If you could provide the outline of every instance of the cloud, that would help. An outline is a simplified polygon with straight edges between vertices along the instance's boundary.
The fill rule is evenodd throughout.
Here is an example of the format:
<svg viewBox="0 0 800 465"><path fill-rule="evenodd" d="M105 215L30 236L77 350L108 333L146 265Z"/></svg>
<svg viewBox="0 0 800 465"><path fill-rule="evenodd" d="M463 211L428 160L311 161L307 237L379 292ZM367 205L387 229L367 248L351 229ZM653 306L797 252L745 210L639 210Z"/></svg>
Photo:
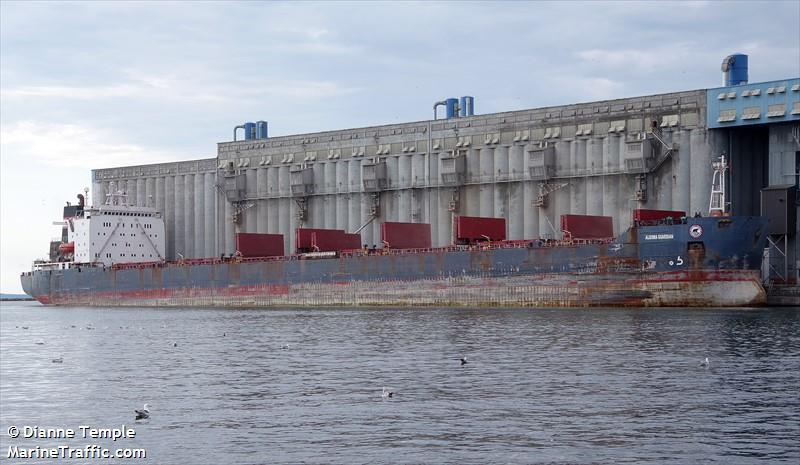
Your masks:
<svg viewBox="0 0 800 465"><path fill-rule="evenodd" d="M577 51L573 55L584 65L588 65L595 69L614 71L615 74L619 74L619 70L653 73L674 72L675 69L695 64L699 66L708 62L721 61L723 57L719 52L706 50L699 44L686 42L663 45L650 46L646 48L610 49L601 49L597 48Z"/></svg>
<svg viewBox="0 0 800 465"><path fill-rule="evenodd" d="M0 130L0 150L5 162L24 162L40 164L53 168L82 168L87 170L111 166L165 162L191 158L189 154L172 152L161 149L141 146L120 141L120 137L109 131L93 127L75 124L55 124L47 122L27 120L3 126Z"/></svg>
<svg viewBox="0 0 800 465"><path fill-rule="evenodd" d="M25 86L9 89L5 89L0 92L0 97L8 99L21 98L62 98L84 100L89 100L105 98L133 97L140 93L141 89L132 85L123 84L121 85L88 87L72 86Z"/></svg>
<svg viewBox="0 0 800 465"><path fill-rule="evenodd" d="M146 75L128 71L130 79L126 82L116 84L93 86L33 85L5 88L0 91L0 98L17 100L34 98L49 99L84 100L119 99L145 99L163 101L176 101L186 103L235 103L243 99L288 97L308 101L318 100L357 93L361 88L353 86L346 86L330 81L266 79L253 80L251 84L243 83L232 85L194 81L187 76L168 75L162 76Z"/></svg>

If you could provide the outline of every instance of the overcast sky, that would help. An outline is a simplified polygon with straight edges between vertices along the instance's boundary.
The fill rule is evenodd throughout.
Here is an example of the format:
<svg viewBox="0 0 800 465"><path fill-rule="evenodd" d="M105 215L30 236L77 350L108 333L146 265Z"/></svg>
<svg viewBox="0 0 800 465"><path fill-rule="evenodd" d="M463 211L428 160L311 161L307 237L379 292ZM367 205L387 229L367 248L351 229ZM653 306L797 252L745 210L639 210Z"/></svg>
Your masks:
<svg viewBox="0 0 800 465"><path fill-rule="evenodd" d="M722 58L735 51L749 54L751 83L800 76L800 1L781 2L642 2L332 3L220 3L110 2L72 3L0 2L0 290L20 293L18 273L29 269L32 260L46 255L49 240L60 232L51 222L59 220L62 205L90 183L90 168L215 157L216 142L232 140L232 127L245 121L269 120L271 136L429 119L434 100L473 94L476 114L720 86Z"/></svg>

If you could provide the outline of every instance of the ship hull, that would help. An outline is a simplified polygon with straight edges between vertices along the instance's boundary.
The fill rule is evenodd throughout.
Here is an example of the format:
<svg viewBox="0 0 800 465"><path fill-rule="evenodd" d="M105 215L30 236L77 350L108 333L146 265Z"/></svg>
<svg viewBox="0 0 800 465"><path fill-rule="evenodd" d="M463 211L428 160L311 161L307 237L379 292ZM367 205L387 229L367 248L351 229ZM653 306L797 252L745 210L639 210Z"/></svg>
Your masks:
<svg viewBox="0 0 800 465"><path fill-rule="evenodd" d="M495 248L463 247L370 255L348 254L334 258L304 259L300 257L230 261L213 260L120 267L80 267L24 273L22 279L24 290L44 304L100 306L316 307L333 306L521 306L544 307L622 306L650 307L663 306L757 306L766 303L766 294L760 282L760 267L763 250L765 221L755 216L733 219L702 218L685 224L632 228L614 243L548 246L532 242ZM707 232L695 238L690 235L699 226Z"/></svg>
<svg viewBox="0 0 800 465"><path fill-rule="evenodd" d="M641 275L611 275L587 278L570 275L533 275L525 277L479 278L459 277L425 280L331 283L308 283L292 285L261 284L204 288L199 287L99 292L63 292L53 295L33 296L43 304L77 306L191 307L315 307L338 306L496 306L563 307L619 306L632 307L659 307L758 306L766 303L766 296L756 271L716 271L712 272L694 272L693 276L672 273Z"/></svg>

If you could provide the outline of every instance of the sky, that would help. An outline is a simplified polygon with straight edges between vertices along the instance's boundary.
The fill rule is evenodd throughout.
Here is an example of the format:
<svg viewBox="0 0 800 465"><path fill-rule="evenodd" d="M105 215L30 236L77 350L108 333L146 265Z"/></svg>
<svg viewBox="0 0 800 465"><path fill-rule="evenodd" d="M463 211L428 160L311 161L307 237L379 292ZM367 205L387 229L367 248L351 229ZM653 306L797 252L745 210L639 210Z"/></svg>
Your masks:
<svg viewBox="0 0 800 465"><path fill-rule="evenodd" d="M246 121L268 120L273 136L430 119L434 102L449 97L475 95L475 113L479 114L721 86L720 61L731 52L748 53L751 83L800 76L800 1L706 2L358 2L354 3L204 2L18 2L0 1L0 292L20 293L19 272L29 270L32 260L46 256L50 239L58 236L61 207L90 185L90 169L215 157L216 143L231 140L233 127Z"/></svg>

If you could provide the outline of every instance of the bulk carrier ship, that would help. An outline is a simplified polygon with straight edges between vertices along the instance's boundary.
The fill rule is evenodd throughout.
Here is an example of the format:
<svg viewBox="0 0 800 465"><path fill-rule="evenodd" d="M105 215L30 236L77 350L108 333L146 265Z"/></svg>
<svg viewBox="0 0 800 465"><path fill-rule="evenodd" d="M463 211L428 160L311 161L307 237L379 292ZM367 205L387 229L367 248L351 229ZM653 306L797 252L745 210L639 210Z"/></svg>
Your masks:
<svg viewBox="0 0 800 465"><path fill-rule="evenodd" d="M505 240L505 219L453 216L453 246L431 248L429 225L410 223L382 223L382 248L362 246L359 235L339 230L297 228L295 253L286 256L282 234L236 234L237 254L215 258L165 261L165 225L160 213L153 208L130 205L122 189L107 195L103 205L88 208L79 194L79 204L65 206L61 240L51 244L51 260L37 262L21 278L24 291L43 304L105 306L315 307L320 306L525 306L548 307L612 306L756 306L767 302L760 278L762 257L767 237L767 219L758 216L727 216L724 183L727 166L724 156L715 162L709 215L688 217L685 212L634 209L629 229L614 238L610 217L562 215L560 239Z"/></svg>

